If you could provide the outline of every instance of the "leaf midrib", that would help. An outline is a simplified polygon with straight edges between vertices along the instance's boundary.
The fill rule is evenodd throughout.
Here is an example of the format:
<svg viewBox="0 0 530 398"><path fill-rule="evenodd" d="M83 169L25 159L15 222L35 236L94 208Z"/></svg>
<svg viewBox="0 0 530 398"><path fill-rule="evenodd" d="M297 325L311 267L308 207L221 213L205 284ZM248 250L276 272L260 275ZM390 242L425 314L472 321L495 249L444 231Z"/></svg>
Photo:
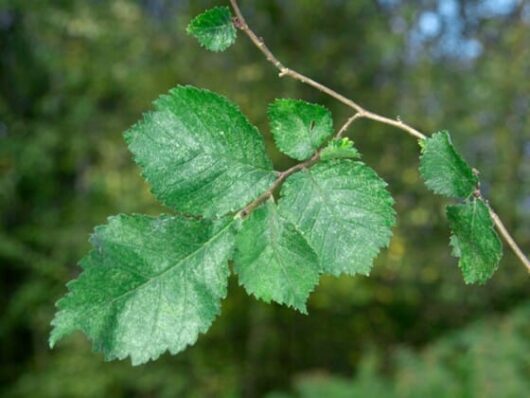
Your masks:
<svg viewBox="0 0 530 398"><path fill-rule="evenodd" d="M196 250L189 254L185 257L173 265L163 270L131 289L125 292L105 303L101 306L95 306L90 308L85 312L89 313L101 307L107 307L113 304L117 301L129 295L146 286L166 274L173 270L178 266L186 262L192 258L196 255L208 245L222 235L228 228L232 226L235 220L232 220L224 227L220 230L207 241Z"/></svg>

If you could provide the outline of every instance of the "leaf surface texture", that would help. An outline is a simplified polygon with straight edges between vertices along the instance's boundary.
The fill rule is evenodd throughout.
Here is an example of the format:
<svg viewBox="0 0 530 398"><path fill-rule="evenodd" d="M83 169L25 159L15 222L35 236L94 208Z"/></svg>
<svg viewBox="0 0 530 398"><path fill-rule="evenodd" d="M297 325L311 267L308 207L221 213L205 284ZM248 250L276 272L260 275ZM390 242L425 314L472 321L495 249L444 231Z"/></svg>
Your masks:
<svg viewBox="0 0 530 398"><path fill-rule="evenodd" d="M155 110L145 115L143 120L131 128L126 134L126 139L137 163L142 169L144 177L148 180L157 199L171 208L183 213L208 217L221 216L229 212L239 210L267 189L275 179L275 174L272 170L272 165L266 153L262 136L240 111L236 106L223 97L210 91L187 86L179 86L155 101Z"/></svg>
<svg viewBox="0 0 530 398"><path fill-rule="evenodd" d="M479 199L475 199L462 204L447 207L447 216L452 232L451 240L450 240L454 255L460 258L459 265L461 269L466 283L483 283L487 281L497 269L502 256L502 244L496 232L487 206Z"/></svg>
<svg viewBox="0 0 530 398"><path fill-rule="evenodd" d="M392 233L392 227L395 222L395 213L393 209L393 200L386 188L386 183L370 168L361 162L344 159L318 163L314 167L294 174L288 178L282 189L279 203L280 213L294 225L304 236L319 258L322 271L333 275L346 274L368 274L372 266L373 260L382 248L388 246Z"/></svg>
<svg viewBox="0 0 530 398"><path fill-rule="evenodd" d="M248 293L267 302L273 301L293 307L306 314L306 302L309 295L318 282L320 269L317 256L301 234L293 225L279 214L274 202L270 200L257 209L244 221L242 229L238 232L234 262L235 270L239 277L240 284L244 286Z"/></svg>
<svg viewBox="0 0 530 398"><path fill-rule="evenodd" d="M227 262L233 249L234 239L232 220L214 223L166 216L156 218L140 215L110 217L108 224L97 228L91 239L93 249L81 262L83 271L78 278L68 284L70 292L56 304L59 310L52 324L54 328L49 341L52 346L64 336L76 330L82 330L92 341L94 350L102 352L107 360L130 357L134 366L155 359L168 349L173 355L196 341L199 334L205 332L219 313L221 300L226 294L229 271Z"/></svg>
<svg viewBox="0 0 530 398"><path fill-rule="evenodd" d="M435 193L455 198L465 198L472 194L478 183L478 179L471 168L460 155L453 146L449 133L446 131L442 131L434 134L423 141L423 145L422 154L420 160L420 172L428 188Z"/></svg>
<svg viewBox="0 0 530 398"><path fill-rule="evenodd" d="M193 19L187 27L187 32L195 37L203 47L211 51L217 52L224 51L236 41L237 32L232 20L232 15L230 9L226 6L211 8Z"/></svg>
<svg viewBox="0 0 530 398"><path fill-rule="evenodd" d="M287 99L278 99L269 106L268 114L271 131L278 149L288 156L298 160L304 160L309 158L322 144L325 140L333 134L333 123L331 112L323 106L299 100Z"/></svg>

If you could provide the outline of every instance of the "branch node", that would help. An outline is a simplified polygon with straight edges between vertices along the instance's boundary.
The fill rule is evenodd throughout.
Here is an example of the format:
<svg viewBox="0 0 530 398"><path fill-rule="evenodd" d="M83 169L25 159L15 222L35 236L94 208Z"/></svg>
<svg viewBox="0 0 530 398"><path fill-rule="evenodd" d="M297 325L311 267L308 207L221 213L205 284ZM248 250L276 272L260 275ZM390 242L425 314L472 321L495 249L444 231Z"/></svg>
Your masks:
<svg viewBox="0 0 530 398"><path fill-rule="evenodd" d="M235 16L236 17L232 17L232 22L237 29L243 30L244 25L243 24L243 23L239 17Z"/></svg>

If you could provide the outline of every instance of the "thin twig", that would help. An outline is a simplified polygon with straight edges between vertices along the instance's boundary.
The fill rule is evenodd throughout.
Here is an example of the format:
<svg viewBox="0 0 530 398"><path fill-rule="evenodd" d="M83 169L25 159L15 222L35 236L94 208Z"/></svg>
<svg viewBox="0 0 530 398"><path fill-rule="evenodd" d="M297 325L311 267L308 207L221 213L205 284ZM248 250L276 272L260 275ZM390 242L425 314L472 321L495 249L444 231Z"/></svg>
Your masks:
<svg viewBox="0 0 530 398"><path fill-rule="evenodd" d="M359 118L365 118L398 128L419 140L426 139L426 136L416 129L409 125L403 122L400 118L392 119L367 110L357 103L328 87L314 80L283 65L269 49L262 38L257 36L248 25L244 16L238 4L237 0L229 0L236 16L234 22L237 27L245 33L261 52L265 55L266 59L276 67L279 71L279 77L283 77L287 76L303 83L309 85L330 96L349 107L355 110L356 114L350 118L339 132L336 137L340 137L353 121ZM280 174L278 178L268 191L263 194L244 209L238 214L245 216L260 204L272 195L273 191L290 175L295 172L310 165L319 159L320 151L317 151L313 157L307 161L299 164ZM498 231L525 267L530 271L530 262L505 227L501 220L490 206L489 211Z"/></svg>
<svg viewBox="0 0 530 398"><path fill-rule="evenodd" d="M298 171L308 168L319 160L321 150L317 150L311 158L301 163L299 163L288 169L284 171L279 173L278 176L274 182L269 188L268 190L263 193L249 204L242 210L238 214L239 217L244 218L248 215L261 204L271 197L272 197L275 190L284 182L286 178Z"/></svg>
<svg viewBox="0 0 530 398"><path fill-rule="evenodd" d="M266 59L276 67L279 71L279 76L282 77L288 76L305 84L309 85L341 102L347 106L353 109L366 118L399 128L418 139L425 139L426 136L412 127L398 120L394 120L377 114L367 110L355 102L332 89L306 76L283 65L269 49L262 38L257 36L250 28L245 19L236 0L229 0L236 16L235 21L235 25L246 34L261 52L265 55Z"/></svg>
<svg viewBox="0 0 530 398"><path fill-rule="evenodd" d="M499 217L488 204L489 211L492 218L499 232L503 238L521 262L527 269L530 273L530 262L521 249L517 244Z"/></svg>
<svg viewBox="0 0 530 398"><path fill-rule="evenodd" d="M343 135L354 122L358 119L363 117L365 116L361 113L357 112L346 121L346 122L341 128L338 132L335 137L337 139L342 137Z"/></svg>
<svg viewBox="0 0 530 398"><path fill-rule="evenodd" d="M247 216L261 204L271 197L273 196L275 190L284 182L286 178L298 171L309 168L314 164L319 161L321 152L322 152L323 148L319 148L309 160L299 163L284 171L279 173L276 179L270 188L250 203L242 210L237 215L244 219ZM363 116L359 113L355 113L352 117L350 117L334 136L332 139L339 139L353 123L353 122Z"/></svg>

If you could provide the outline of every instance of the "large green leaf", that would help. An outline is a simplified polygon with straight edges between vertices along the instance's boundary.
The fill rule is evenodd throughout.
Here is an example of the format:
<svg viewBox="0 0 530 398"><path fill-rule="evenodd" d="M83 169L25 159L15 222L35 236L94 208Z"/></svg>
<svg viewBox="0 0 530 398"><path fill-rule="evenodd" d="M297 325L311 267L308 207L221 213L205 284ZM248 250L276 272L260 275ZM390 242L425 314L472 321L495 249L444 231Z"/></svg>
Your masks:
<svg viewBox="0 0 530 398"><path fill-rule="evenodd" d="M310 157L322 144L325 140L333 134L333 121L330 111L320 105L308 103L300 100L284 99L278 99L269 106L268 115L272 133L277 146L282 152L295 159L300 160L304 160Z"/></svg>
<svg viewBox="0 0 530 398"><path fill-rule="evenodd" d="M266 154L262 136L256 128L252 126L239 109L225 98L209 91L187 86L179 86L155 101L155 111L146 114L143 120L131 128L126 134L126 139L137 163L141 166L145 178L150 182L154 194L163 203L180 212L196 215L218 216L240 209L268 188L275 178L271 163Z"/></svg>
<svg viewBox="0 0 530 398"><path fill-rule="evenodd" d="M395 222L395 213L392 206L394 201L386 189L386 183L370 168L360 162L343 159L319 163L310 169L296 173L288 178L281 191L282 197L279 203L280 213L295 225L315 251L319 259L323 271L335 275L344 274L368 274L372 266L373 260L382 247L387 246L392 234L391 229Z"/></svg>
<svg viewBox="0 0 530 398"><path fill-rule="evenodd" d="M459 265L462 271L466 283L483 283L489 279L497 269L502 256L502 244L496 232L487 206L478 198L460 205L450 206L447 207L447 216L452 230L451 243L453 247L453 254L460 258Z"/></svg>
<svg viewBox="0 0 530 398"><path fill-rule="evenodd" d="M319 265L318 260L314 252L303 237L290 222L284 219L278 212L275 203L270 200L252 213L244 222L243 226L236 239L236 252L234 258L234 266L241 283L249 293L267 302L274 301L281 304L287 304L306 314L306 302L309 295L319 280Z"/></svg>
<svg viewBox="0 0 530 398"><path fill-rule="evenodd" d="M220 301L226 294L229 271L227 262L234 246L233 221L215 223L174 217L162 216L158 218L136 215L111 217L108 224L97 228L91 240L94 249L80 262L83 270L78 279L68 284L70 292L56 304L59 309L52 323L54 327L50 339L51 347L64 336L76 330L81 330L89 337L95 350L103 352L107 360L124 358L130 356L133 364L140 364L158 357L167 350L174 354L195 342L199 334L206 331L220 311Z"/></svg>
<svg viewBox="0 0 530 398"><path fill-rule="evenodd" d="M187 32L197 38L200 44L207 49L215 52L224 51L234 43L236 38L237 32L232 20L232 16L229 7L224 6L213 8L204 12L193 19L187 27Z"/></svg>
<svg viewBox="0 0 530 398"><path fill-rule="evenodd" d="M436 133L423 141L423 147L420 162L420 172L428 188L436 193L447 196L457 198L465 198L472 194L478 183L478 179L469 165L463 159L455 149L451 141L450 134L446 131Z"/></svg>

